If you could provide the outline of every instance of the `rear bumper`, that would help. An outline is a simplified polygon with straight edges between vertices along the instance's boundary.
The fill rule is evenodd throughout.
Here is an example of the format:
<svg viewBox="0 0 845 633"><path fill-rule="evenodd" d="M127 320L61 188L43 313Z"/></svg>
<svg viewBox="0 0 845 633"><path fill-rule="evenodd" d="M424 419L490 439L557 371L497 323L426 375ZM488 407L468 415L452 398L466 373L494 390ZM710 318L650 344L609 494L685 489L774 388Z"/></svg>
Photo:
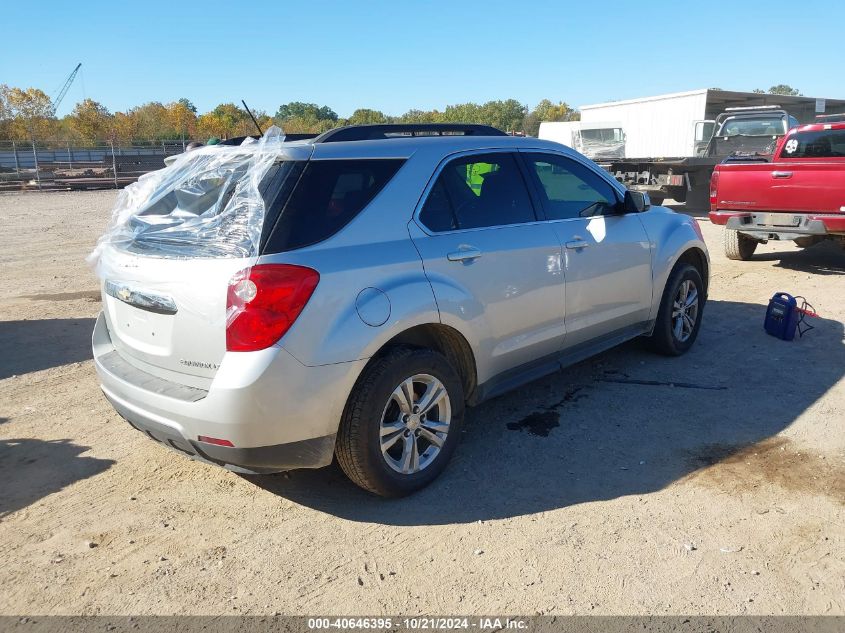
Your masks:
<svg viewBox="0 0 845 633"><path fill-rule="evenodd" d="M266 473L301 468L318 468L331 463L338 424L348 395L365 361L315 367L304 366L283 349L276 347L261 352L228 354L207 391L164 380L137 368L119 354L111 342L103 314L96 322L93 338L94 363L104 394L118 413L134 427L155 440L190 457L241 472ZM199 441L199 435L230 441L234 446L221 446Z"/></svg>
<svg viewBox="0 0 845 633"><path fill-rule="evenodd" d="M150 438L195 460L215 464L236 472L251 474L265 474L301 468L315 468L327 465L331 462L334 448L335 435L276 445L242 448L213 445L186 438L174 427L153 419L111 394L104 388L104 394L115 409L131 426L145 434Z"/></svg>
<svg viewBox="0 0 845 633"><path fill-rule="evenodd" d="M790 239L794 237L811 236L845 235L845 214L753 212L718 210L709 212L709 219L713 223L763 239L775 238Z"/></svg>

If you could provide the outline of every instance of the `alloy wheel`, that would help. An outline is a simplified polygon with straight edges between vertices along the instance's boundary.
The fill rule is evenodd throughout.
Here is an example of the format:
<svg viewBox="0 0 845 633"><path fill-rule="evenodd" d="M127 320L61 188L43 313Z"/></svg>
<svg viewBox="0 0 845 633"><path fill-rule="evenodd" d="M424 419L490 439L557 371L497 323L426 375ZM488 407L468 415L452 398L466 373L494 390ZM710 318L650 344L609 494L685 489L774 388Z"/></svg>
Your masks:
<svg viewBox="0 0 845 633"><path fill-rule="evenodd" d="M672 316L673 333L676 339L681 342L686 342L693 333L698 316L699 310L699 300L698 291L695 283L691 279L682 281L673 303Z"/></svg>
<svg viewBox="0 0 845 633"><path fill-rule="evenodd" d="M380 450L388 466L398 473L409 475L422 471L434 461L440 452L448 436L451 419L451 404L447 390L440 380L428 374L417 374L401 382L393 391L383 411L380 427Z"/></svg>

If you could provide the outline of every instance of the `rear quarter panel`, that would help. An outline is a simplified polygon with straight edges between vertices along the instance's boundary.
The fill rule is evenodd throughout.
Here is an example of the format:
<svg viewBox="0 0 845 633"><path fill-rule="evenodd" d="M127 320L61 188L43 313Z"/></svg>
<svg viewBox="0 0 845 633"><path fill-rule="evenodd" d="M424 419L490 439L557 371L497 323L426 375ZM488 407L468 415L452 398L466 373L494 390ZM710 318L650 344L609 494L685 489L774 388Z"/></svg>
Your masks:
<svg viewBox="0 0 845 633"><path fill-rule="evenodd" d="M312 366L352 361L372 356L392 337L413 326L440 321L435 299L416 250L407 238L374 244L305 251L285 254L284 261L317 269L321 276L318 286L305 308L291 329L281 340L281 346L305 365ZM368 293L378 298L374 301L367 301ZM369 324L363 320L362 314L370 320Z"/></svg>

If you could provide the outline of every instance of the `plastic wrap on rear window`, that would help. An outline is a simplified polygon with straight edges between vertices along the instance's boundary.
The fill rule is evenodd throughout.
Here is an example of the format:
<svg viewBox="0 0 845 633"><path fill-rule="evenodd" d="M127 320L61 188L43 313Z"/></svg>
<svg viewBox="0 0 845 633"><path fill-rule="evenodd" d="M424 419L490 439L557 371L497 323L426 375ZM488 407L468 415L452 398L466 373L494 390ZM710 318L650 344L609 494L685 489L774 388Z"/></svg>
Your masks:
<svg viewBox="0 0 845 633"><path fill-rule="evenodd" d="M258 256L266 205L263 190L273 170L288 170L295 160L307 159L311 148L283 146L284 138L279 128L271 127L259 141L249 138L240 146L209 146L181 154L164 169L145 175L119 193L108 227L87 260L103 283L106 304L121 301L141 310L170 314L179 320L185 313L201 318L196 323L229 323L240 311L226 306L226 285L247 277Z"/></svg>
<svg viewBox="0 0 845 633"><path fill-rule="evenodd" d="M259 140L248 138L241 146L211 146L179 155L173 163L164 169L144 175L135 183L128 186L119 194L107 232L101 237L89 260L99 272L103 250L109 246L126 251L163 257L188 258L207 257L241 258L256 255L261 234L265 205L259 186L278 157L283 139L280 129L274 126Z"/></svg>

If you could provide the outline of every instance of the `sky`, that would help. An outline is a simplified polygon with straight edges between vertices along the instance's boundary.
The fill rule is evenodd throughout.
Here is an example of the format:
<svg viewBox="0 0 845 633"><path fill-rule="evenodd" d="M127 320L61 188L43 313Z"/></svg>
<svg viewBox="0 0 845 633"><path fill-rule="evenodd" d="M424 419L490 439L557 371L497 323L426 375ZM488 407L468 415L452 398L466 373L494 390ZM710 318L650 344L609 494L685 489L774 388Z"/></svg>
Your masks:
<svg viewBox="0 0 845 633"><path fill-rule="evenodd" d="M38 87L53 96L79 61L83 67L58 112L61 117L86 96L100 102L113 112L151 101L169 102L187 96L202 113L223 102L246 100L249 106L273 114L281 103L303 101L328 105L343 117L362 106L397 115L411 109L442 109L449 104L513 98L531 107L544 98L574 106L711 87L743 91L786 83L813 97L844 98L845 94L841 26L845 21L845 2L765 0L703 1L542 1L346 2L327 0L304 2L146 0L142 2L43 0L37 3L6 3L1 14L0 82L19 87Z"/></svg>

